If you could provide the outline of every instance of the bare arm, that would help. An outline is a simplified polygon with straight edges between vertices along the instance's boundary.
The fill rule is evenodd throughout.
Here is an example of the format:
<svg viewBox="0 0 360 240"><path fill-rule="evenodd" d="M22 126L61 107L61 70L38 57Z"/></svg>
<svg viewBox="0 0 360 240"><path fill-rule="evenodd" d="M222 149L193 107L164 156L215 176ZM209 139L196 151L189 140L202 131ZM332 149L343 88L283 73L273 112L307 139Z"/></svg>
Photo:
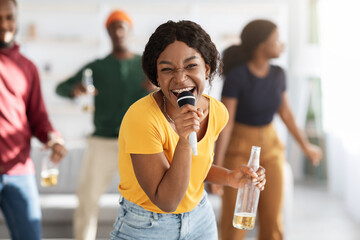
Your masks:
<svg viewBox="0 0 360 240"><path fill-rule="evenodd" d="M145 154L131 154L132 161L135 174L140 185L144 191L153 203L165 212L171 212L175 211L178 205L184 196L188 186L190 178L191 154L191 149L187 139L180 139L175 150L171 165L166 158L164 153L152 154L151 155Z"/></svg>
<svg viewBox="0 0 360 240"><path fill-rule="evenodd" d="M213 165L212 166L207 176L206 181L217 184L237 188L239 187L240 180L244 177L249 176L251 177L253 182L258 182L257 187L261 190L263 190L266 182L265 170L264 168L260 166L256 173L249 167L244 165L239 167L234 170L225 169L225 168L219 166Z"/></svg>
<svg viewBox="0 0 360 240"><path fill-rule="evenodd" d="M229 120L227 124L223 130L220 134L218 139L216 143L215 150L214 163L211 168L207 176L206 181L212 183L231 187L238 188L240 180L247 175L252 177L252 182L259 182L257 185L260 190L263 190L266 182L265 175L265 169L261 165L256 174L253 170L246 166L241 166L234 170L230 170L222 167L226 152L231 136L235 122L236 111L237 107L238 100L235 98L223 97L222 101L226 107L229 113ZM221 195L222 193L222 188L216 187L216 185L211 185L211 189L213 193Z"/></svg>
<svg viewBox="0 0 360 240"><path fill-rule="evenodd" d="M140 185L151 201L162 210L165 212L171 212L175 211L185 194L189 184L190 179L191 161L192 158L190 145L187 138L191 131L198 131L200 125L199 121L201 113L193 106L187 105L181 107L177 116L174 120L176 130L179 136L179 140L175 149L171 164L170 165L164 153L152 154L131 154L132 161L135 174Z"/></svg>
<svg viewBox="0 0 360 240"><path fill-rule="evenodd" d="M319 162L322 157L322 152L320 148L310 143L306 137L304 133L298 126L296 123L295 118L291 110L286 92L284 92L282 98L282 103L278 111L279 114L282 120L285 124L290 132L296 140L308 158L312 161L313 165L317 166Z"/></svg>

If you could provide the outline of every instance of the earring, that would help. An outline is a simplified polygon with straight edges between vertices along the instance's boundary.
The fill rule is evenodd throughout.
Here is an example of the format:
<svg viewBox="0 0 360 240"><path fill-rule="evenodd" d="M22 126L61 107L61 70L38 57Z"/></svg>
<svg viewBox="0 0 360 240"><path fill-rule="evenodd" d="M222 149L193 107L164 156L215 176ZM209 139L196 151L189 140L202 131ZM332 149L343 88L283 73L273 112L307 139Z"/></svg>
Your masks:
<svg viewBox="0 0 360 240"><path fill-rule="evenodd" d="M209 80L209 76L205 76L207 77L204 79Z"/></svg>

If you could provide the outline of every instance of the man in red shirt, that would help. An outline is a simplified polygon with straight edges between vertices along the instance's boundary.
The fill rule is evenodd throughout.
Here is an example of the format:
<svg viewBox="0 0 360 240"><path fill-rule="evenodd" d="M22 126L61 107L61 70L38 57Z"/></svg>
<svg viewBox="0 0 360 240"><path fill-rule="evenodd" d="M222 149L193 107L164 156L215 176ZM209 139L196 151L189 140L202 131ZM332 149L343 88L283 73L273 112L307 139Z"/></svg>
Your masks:
<svg viewBox="0 0 360 240"><path fill-rule="evenodd" d="M39 77L36 67L32 62L19 53L19 47L14 41L17 24L17 5L16 0L0 0L0 206L8 226L12 239L32 239L37 240L41 239L41 212L33 162L30 157L31 137L34 136L52 150L51 160L57 164L66 153L63 141L50 123L41 92ZM56 136L51 138L48 136Z"/></svg>

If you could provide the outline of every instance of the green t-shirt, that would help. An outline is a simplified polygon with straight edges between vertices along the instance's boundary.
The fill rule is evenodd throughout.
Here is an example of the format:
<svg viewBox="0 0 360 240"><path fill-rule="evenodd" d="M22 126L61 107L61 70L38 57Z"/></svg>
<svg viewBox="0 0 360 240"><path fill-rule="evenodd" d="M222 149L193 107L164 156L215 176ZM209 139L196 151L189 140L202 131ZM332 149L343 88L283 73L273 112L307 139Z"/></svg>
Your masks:
<svg viewBox="0 0 360 240"><path fill-rule="evenodd" d="M103 59L100 59L90 63L85 66L72 77L61 83L57 86L56 91L58 95L71 98L70 94L75 85L82 81L83 70L87 68L91 69L93 73L93 80L95 88L99 91L95 98L95 104L94 121L95 131L93 135L102 137L115 138L118 136L119 128L123 117L130 105L148 93L143 87L142 85L145 79L145 76L141 67L141 56L137 55L133 58L120 60L116 58L111 54Z"/></svg>

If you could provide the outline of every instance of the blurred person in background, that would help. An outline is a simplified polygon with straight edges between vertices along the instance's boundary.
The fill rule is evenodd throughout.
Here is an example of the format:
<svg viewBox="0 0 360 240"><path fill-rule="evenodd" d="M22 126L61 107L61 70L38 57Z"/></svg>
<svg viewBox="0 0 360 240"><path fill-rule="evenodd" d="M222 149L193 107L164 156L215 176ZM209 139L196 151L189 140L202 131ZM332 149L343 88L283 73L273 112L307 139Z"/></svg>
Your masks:
<svg viewBox="0 0 360 240"><path fill-rule="evenodd" d="M267 181L266 188L260 195L258 210L258 217L259 229L258 240L278 240L283 239L282 204L283 196L283 166L285 159L284 147L278 137L273 124L273 116L278 113L289 131L294 137L307 157L312 161L313 165L317 165L322 156L322 150L308 141L304 133L297 125L290 106L286 90L286 78L284 70L280 67L270 64L270 60L279 57L284 46L279 40L279 34L277 26L268 20L253 20L245 26L241 34L241 44L231 46L224 51L223 58L225 79L222 94L222 101L229 111L229 122L220 135L216 145L214 163L229 169L234 169L240 165L248 163L251 145L261 146L260 164L266 169ZM223 191L218 185L211 186L214 193L222 194L221 240L238 239L244 239L247 231L234 228L232 222L237 193L236 189L224 187Z"/></svg>
<svg viewBox="0 0 360 240"><path fill-rule="evenodd" d="M87 140L87 146L78 179L77 194L79 204L74 215L74 234L76 239L81 240L92 240L96 238L99 206L98 206L100 197L104 193L111 183L118 168L118 136L120 124L125 113L129 106L155 88L146 78L141 68L141 56L130 51L128 47L128 38L134 23L127 13L121 10L114 10L108 17L105 25L112 44L112 52L104 58L93 61L87 64L77 72L74 76L59 84L56 89L56 93L63 97L74 98L78 97L86 93L86 86L82 84L83 73L85 69L91 69L93 78L93 83L96 90L94 104L95 106L93 118L95 129L92 135Z"/></svg>
<svg viewBox="0 0 360 240"><path fill-rule="evenodd" d="M41 218L41 210L38 191L35 176L34 164L30 156L31 146L31 137L35 136L52 151L51 160L55 163L59 163L66 153L64 142L59 133L55 131L49 119L42 96L39 75L36 66L19 52L19 46L14 40L17 29L18 20L17 2L13 0L0 0L0 206L11 235L11 239L18 240L38 240L42 239Z"/></svg>

